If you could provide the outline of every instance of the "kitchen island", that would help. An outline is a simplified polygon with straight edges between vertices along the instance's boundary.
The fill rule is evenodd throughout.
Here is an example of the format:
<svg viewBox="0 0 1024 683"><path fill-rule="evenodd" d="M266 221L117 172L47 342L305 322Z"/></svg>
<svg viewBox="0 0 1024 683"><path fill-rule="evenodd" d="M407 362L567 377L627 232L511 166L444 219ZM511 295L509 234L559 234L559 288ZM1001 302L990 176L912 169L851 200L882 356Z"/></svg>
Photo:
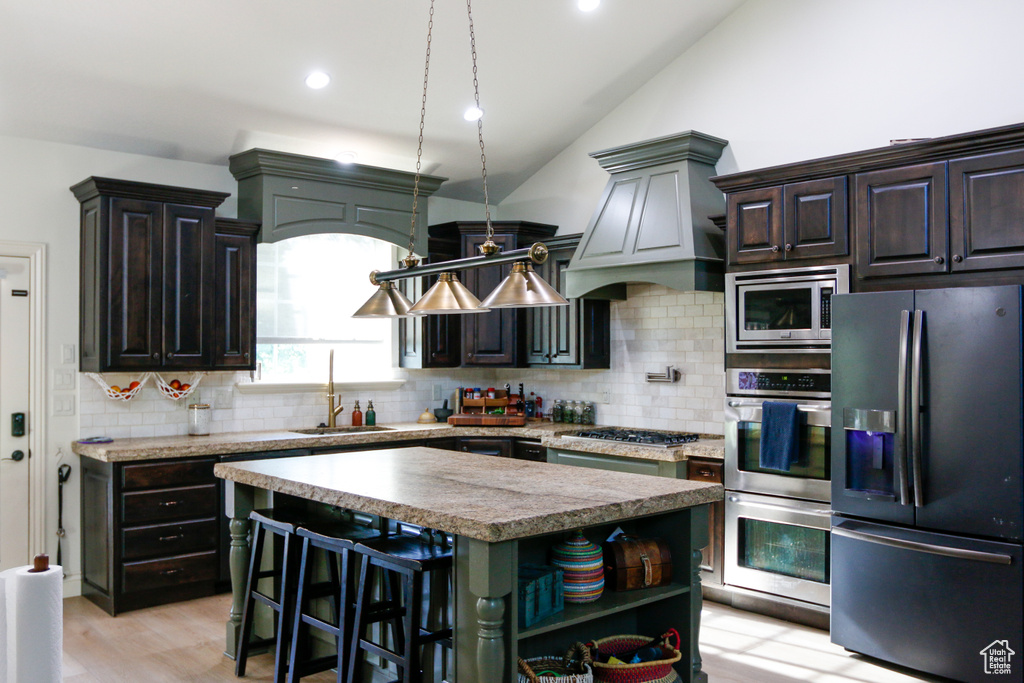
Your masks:
<svg viewBox="0 0 1024 683"><path fill-rule="evenodd" d="M559 653L576 640L589 640L622 633L636 633L655 636L673 626L681 632L683 657L677 668L683 681L705 681L697 645L701 599L699 572L700 550L707 542L707 506L723 497L721 485L506 459L420 447L217 464L213 473L231 483L227 497L233 542L231 551L233 606L227 627L227 652L234 652L241 612L250 510L258 505L272 504L275 493L435 529L455 535L454 604L454 681L500 683L515 681L515 658ZM594 542L605 538L617 527L631 533L665 538L673 552L675 571L671 585L621 593L608 592L593 604L567 605L564 611L521 630L515 592L519 563L545 561L548 549L567 532L582 527Z"/></svg>

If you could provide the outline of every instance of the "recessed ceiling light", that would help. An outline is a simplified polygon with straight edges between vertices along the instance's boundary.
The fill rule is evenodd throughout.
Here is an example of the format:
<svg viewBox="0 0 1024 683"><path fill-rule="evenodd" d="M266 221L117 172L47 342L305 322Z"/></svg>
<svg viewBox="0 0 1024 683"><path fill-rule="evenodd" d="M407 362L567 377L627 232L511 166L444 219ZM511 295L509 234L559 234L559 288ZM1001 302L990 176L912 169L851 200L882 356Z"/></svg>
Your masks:
<svg viewBox="0 0 1024 683"><path fill-rule="evenodd" d="M331 80L329 75L320 71L316 71L311 73L306 77L305 82L308 87L312 89L321 89L327 86Z"/></svg>
<svg viewBox="0 0 1024 683"><path fill-rule="evenodd" d="M471 122L479 120L484 114L483 110L475 106L470 106L464 113L464 119Z"/></svg>
<svg viewBox="0 0 1024 683"><path fill-rule="evenodd" d="M578 8L582 11L588 12L593 10L597 8L600 4L600 0L578 0Z"/></svg>
<svg viewBox="0 0 1024 683"><path fill-rule="evenodd" d="M342 164L347 164L356 163L358 159L358 154L353 151L345 151L336 155L335 158L336 161Z"/></svg>

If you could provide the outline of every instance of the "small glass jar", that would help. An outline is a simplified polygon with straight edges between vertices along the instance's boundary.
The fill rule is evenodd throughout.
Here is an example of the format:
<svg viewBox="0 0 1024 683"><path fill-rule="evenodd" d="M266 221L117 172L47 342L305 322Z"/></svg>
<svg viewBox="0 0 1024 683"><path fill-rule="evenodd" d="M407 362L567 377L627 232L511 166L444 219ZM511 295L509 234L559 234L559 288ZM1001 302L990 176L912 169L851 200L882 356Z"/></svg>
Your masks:
<svg viewBox="0 0 1024 683"><path fill-rule="evenodd" d="M575 401L573 406L574 416L574 423L579 424L587 424L584 420L584 402L580 401Z"/></svg>
<svg viewBox="0 0 1024 683"><path fill-rule="evenodd" d="M587 401L584 405L582 412L583 418L583 424L590 425L595 424L595 403Z"/></svg>
<svg viewBox="0 0 1024 683"><path fill-rule="evenodd" d="M207 404L190 404L188 407L189 416L188 421L188 435L210 435L210 406Z"/></svg>
<svg viewBox="0 0 1024 683"><path fill-rule="evenodd" d="M556 399L553 404L551 412L551 418L552 422L557 423L563 422L564 402L560 399Z"/></svg>

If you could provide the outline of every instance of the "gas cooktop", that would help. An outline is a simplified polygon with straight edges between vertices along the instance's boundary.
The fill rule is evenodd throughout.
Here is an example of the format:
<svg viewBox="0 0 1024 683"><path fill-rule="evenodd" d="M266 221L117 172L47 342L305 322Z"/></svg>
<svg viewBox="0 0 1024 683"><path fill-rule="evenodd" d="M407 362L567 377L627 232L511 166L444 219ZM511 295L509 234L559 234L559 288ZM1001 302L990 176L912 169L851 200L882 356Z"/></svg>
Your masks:
<svg viewBox="0 0 1024 683"><path fill-rule="evenodd" d="M697 434L621 428L594 428L580 431L573 435L565 435L561 438L610 441L667 448L693 442L700 438Z"/></svg>

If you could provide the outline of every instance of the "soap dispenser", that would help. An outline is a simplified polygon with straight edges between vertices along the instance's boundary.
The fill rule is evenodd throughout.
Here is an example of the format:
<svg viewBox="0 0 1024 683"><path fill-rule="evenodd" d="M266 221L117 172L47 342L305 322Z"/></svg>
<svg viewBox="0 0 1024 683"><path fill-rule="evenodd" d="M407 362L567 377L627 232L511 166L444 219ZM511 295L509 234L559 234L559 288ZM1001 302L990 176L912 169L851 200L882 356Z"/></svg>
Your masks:
<svg viewBox="0 0 1024 683"><path fill-rule="evenodd" d="M351 414L352 422L352 426L361 426L363 422L363 415L360 409L358 400L356 400Z"/></svg>
<svg viewBox="0 0 1024 683"><path fill-rule="evenodd" d="M368 404L367 409L365 415L365 424L368 426L375 426L375 411L373 405L372 400L368 400Z"/></svg>

